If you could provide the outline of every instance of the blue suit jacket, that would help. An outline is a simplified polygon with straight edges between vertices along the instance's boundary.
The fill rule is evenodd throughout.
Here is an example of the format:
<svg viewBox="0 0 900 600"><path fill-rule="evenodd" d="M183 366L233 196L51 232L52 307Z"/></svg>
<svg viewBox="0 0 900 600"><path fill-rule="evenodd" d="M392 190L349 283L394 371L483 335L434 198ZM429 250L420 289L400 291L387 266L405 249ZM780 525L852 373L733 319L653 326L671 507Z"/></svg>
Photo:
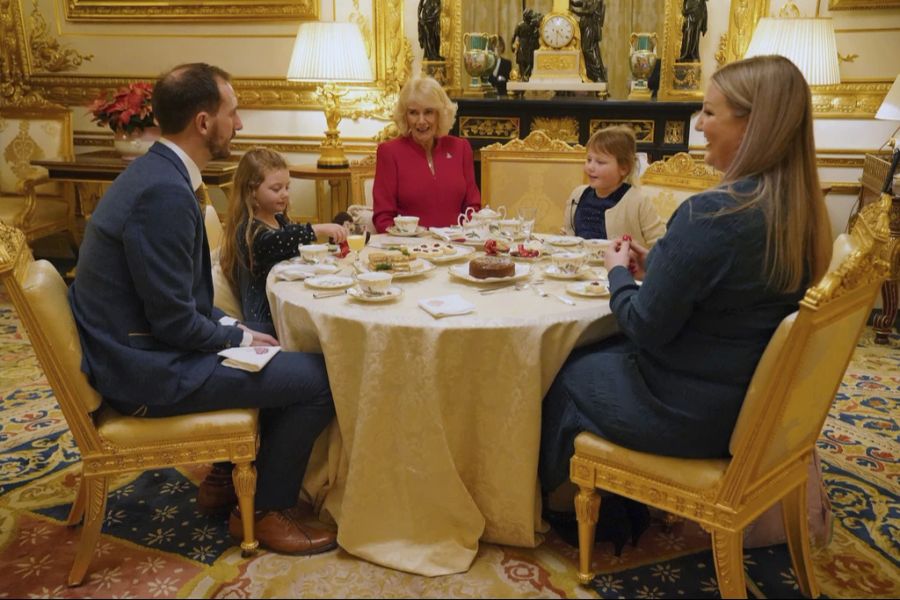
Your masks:
<svg viewBox="0 0 900 600"><path fill-rule="evenodd" d="M174 404L203 384L218 363L218 350L239 345L244 334L239 328L220 325L217 320L223 313L214 308L210 258L200 206L192 190L187 170L180 158L163 144L156 143L145 156L137 158L111 185L88 223L69 297L80 335L83 354L82 369L102 397L132 404Z"/></svg>

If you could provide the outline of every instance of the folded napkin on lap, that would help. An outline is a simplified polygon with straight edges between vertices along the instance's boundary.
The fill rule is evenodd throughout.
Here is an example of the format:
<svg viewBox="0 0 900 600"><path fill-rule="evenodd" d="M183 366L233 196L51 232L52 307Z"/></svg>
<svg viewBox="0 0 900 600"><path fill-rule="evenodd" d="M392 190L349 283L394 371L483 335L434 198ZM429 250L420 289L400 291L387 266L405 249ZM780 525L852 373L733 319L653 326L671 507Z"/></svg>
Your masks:
<svg viewBox="0 0 900 600"><path fill-rule="evenodd" d="M218 355L225 358L221 365L251 372L257 372L262 370L266 365L282 348L278 346L271 346L269 347L246 347L230 348L219 352Z"/></svg>
<svg viewBox="0 0 900 600"><path fill-rule="evenodd" d="M448 316L461 315L475 311L475 305L467 301L457 294L436 297L419 300L418 306L436 318Z"/></svg>

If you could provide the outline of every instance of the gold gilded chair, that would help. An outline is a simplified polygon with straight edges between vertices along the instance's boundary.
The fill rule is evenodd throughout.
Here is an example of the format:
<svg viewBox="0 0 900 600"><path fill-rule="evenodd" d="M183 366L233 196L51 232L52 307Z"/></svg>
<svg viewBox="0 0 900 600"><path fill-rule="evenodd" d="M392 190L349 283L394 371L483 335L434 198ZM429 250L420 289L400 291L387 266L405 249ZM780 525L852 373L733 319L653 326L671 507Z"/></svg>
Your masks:
<svg viewBox="0 0 900 600"><path fill-rule="evenodd" d="M552 138L542 130L534 130L525 139L515 139L505 143L494 143L480 150L482 205L489 205L496 210L501 206L506 206L508 218L515 218L519 207L531 206L538 208L534 228L535 232L558 232L562 226L566 200L571 190L587 181L584 172L585 148L580 145L571 145L561 140Z"/></svg>
<svg viewBox="0 0 900 600"><path fill-rule="evenodd" d="M666 223L683 200L696 193L714 187L720 183L722 174L701 161L696 160L686 153L678 153L670 157L651 163L640 177L640 188L644 195L652 201L662 221Z"/></svg>
<svg viewBox="0 0 900 600"><path fill-rule="evenodd" d="M577 435L569 478L580 488L574 503L579 525L579 579L583 584L592 580L591 557L600 502L596 487L616 493L696 522L711 533L713 554L720 594L724 598L746 597L742 550L743 528L779 500L793 566L802 594L816 598L818 591L811 565L807 517L807 475L815 443L879 289L889 269L886 250L890 235L887 220L888 195L886 200L871 208L851 234L850 253L817 285L808 290L797 311L786 317L773 335L755 371L730 441L731 459L687 459L654 455L630 450L586 432Z"/></svg>
<svg viewBox="0 0 900 600"><path fill-rule="evenodd" d="M227 410L155 419L124 416L106 406L81 371L82 352L76 326L67 298L67 289L61 276L48 261L33 261L22 231L0 223L0 276L30 337L32 345L81 453L81 481L68 518L68 525L76 525L84 515L84 526L68 580L70 586L80 585L87 572L105 515L109 479L117 474L186 465L230 460L236 464L233 476L243 520L242 552L246 555L255 552L258 544L254 536L254 502L256 475L253 464L258 446L258 411L250 409Z"/></svg>
<svg viewBox="0 0 900 600"><path fill-rule="evenodd" d="M373 223L373 205L372 188L375 176L376 158L373 154L362 159L350 163L350 180L351 204L347 210L354 222L363 224L368 232L375 234L376 230Z"/></svg>
<svg viewBox="0 0 900 600"><path fill-rule="evenodd" d="M30 108L6 106L0 109L0 201L0 222L23 230L30 241L59 232L67 232L72 248L77 248L75 237L74 191L60 183L51 183L46 168L32 165L30 161L37 159L52 159L71 160L74 156L71 115L66 107L53 105Z"/></svg>

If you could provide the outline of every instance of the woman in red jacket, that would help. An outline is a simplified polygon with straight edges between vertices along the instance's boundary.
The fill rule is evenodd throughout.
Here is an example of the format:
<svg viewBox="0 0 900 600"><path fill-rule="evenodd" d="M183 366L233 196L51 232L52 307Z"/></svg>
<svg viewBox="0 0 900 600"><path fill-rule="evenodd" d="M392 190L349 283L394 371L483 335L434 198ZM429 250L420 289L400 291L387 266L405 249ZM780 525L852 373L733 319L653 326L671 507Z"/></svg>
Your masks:
<svg viewBox="0 0 900 600"><path fill-rule="evenodd" d="M479 210L481 206L480 193L475 182L472 148L467 141L447 134L454 123L457 106L452 102L439 84L433 78L412 78L402 87L394 113L394 120L401 134L398 138L378 145L373 195L374 201L373 223L379 233L393 226L394 216L418 216L421 227L443 227L457 224L458 215L470 207Z"/></svg>

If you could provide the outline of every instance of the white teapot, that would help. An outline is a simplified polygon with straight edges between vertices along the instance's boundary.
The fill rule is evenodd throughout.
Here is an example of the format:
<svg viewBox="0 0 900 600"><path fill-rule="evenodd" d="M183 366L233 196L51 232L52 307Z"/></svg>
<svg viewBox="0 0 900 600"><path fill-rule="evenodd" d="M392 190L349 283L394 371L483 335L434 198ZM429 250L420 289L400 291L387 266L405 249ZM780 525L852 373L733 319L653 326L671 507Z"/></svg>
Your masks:
<svg viewBox="0 0 900 600"><path fill-rule="evenodd" d="M506 209L503 205L496 211L485 205L481 210L477 211L472 207L468 207L465 212L459 215L458 222L462 227L467 222L473 222L483 227L487 227L499 220L506 218Z"/></svg>

